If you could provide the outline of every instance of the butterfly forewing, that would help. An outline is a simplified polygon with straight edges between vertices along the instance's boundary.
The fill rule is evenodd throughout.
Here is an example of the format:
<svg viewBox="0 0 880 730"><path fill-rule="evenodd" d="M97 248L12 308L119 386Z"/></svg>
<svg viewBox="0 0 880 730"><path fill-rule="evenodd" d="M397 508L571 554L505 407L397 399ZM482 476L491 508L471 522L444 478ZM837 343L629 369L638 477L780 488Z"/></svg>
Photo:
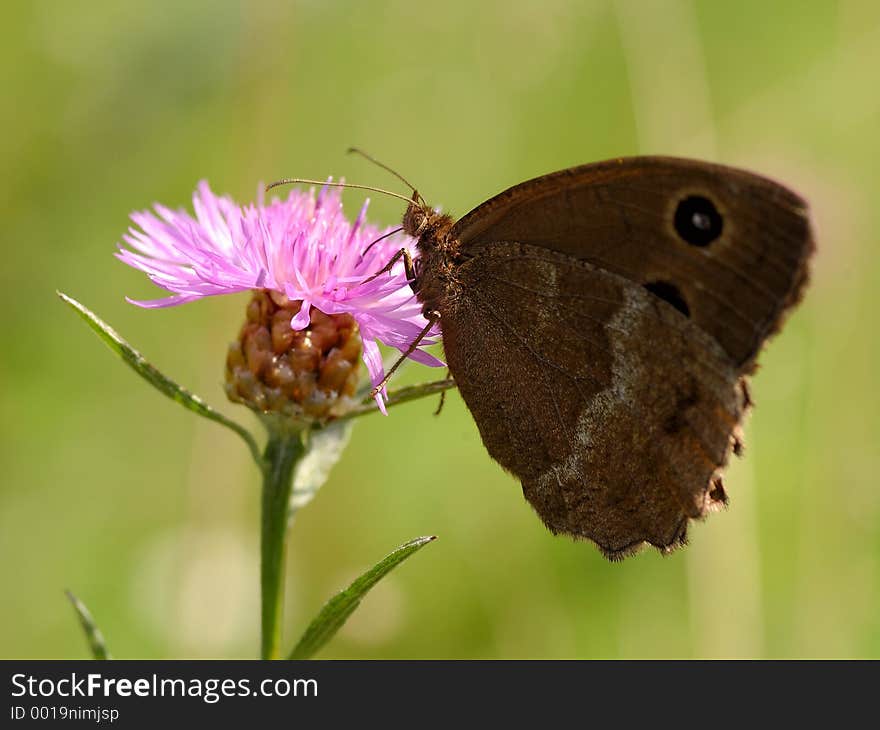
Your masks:
<svg viewBox="0 0 880 730"><path fill-rule="evenodd" d="M516 186L492 198L461 219L450 234L460 242L464 254L497 241L516 241L554 250L621 275L675 305L721 344L736 365L748 366L755 357L766 337L779 326L785 310L796 302L807 275L806 263L813 244L804 201L786 188L760 176L723 166L674 158L646 157L615 160L563 170Z"/></svg>

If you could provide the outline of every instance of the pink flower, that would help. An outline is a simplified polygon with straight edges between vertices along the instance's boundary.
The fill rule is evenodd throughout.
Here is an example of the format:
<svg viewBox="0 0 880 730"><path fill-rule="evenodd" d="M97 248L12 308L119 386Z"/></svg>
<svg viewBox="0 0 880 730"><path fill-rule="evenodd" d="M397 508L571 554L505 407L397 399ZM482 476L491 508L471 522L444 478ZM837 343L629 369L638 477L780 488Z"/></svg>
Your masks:
<svg viewBox="0 0 880 730"><path fill-rule="evenodd" d="M363 356L373 387L379 383L385 373L377 341L404 351L426 325L420 305L408 285L401 261L390 271L365 284L365 280L383 268L397 251L405 247L415 256L415 240L403 234L389 236L365 251L372 242L391 229L381 229L366 223L367 200L353 224L344 216L339 189L324 187L318 194L292 189L285 200L262 201L242 208L227 196L216 196L202 180L193 196L194 217L182 209L174 211L156 203L155 212L143 211L130 215L135 224L123 238L133 251L121 246L116 256L125 263L146 273L154 283L174 294L168 298L146 301L127 300L141 307L161 307L175 305L213 295L260 289L280 292L292 300L303 300L303 305L290 324L296 331L309 325L311 306L327 314L349 313L357 321L363 343ZM420 349L411 354L412 359L430 366L443 366L441 361ZM383 392L376 400L384 413ZM425 339L423 345L433 344L434 339Z"/></svg>

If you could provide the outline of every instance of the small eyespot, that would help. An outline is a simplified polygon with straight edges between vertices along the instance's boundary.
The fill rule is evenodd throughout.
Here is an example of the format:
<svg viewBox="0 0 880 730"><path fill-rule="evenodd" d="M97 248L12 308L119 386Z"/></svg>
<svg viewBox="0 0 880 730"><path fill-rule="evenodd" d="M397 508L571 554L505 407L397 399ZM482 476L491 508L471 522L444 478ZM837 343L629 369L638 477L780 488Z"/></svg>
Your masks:
<svg viewBox="0 0 880 730"><path fill-rule="evenodd" d="M670 304L687 317L690 317L690 310L687 302L677 287L672 283L660 281L643 284L644 288L659 298Z"/></svg>
<svg viewBox="0 0 880 730"><path fill-rule="evenodd" d="M680 237L688 244L701 247L707 246L721 235L723 227L722 217L711 200L703 196L693 195L685 198L677 206L674 218L674 226Z"/></svg>

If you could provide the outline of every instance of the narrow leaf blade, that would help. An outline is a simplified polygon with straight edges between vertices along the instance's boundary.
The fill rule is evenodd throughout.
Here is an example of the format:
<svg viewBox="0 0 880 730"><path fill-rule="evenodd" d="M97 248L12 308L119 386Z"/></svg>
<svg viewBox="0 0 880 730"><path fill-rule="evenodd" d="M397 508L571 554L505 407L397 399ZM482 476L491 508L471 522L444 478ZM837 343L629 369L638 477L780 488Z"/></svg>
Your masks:
<svg viewBox="0 0 880 730"><path fill-rule="evenodd" d="M308 627L288 658L293 660L310 658L328 642L338 631L357 607L365 595L386 575L398 565L437 537L435 536L424 536L412 540L400 546L369 570L356 579L352 584L329 600Z"/></svg>
<svg viewBox="0 0 880 730"><path fill-rule="evenodd" d="M227 418L215 410L199 397L179 385L153 366L112 328L81 303L61 292L57 292L58 296L76 312L104 342L115 353L140 376L162 393L194 413L225 426L239 435L246 443L257 464L262 468L262 459L258 445L250 432L239 424Z"/></svg>
<svg viewBox="0 0 880 730"><path fill-rule="evenodd" d="M101 632L96 625L92 616L86 607L70 590L65 592L73 607L77 614L93 657L95 660L107 660L112 658L106 645L105 640Z"/></svg>
<svg viewBox="0 0 880 730"><path fill-rule="evenodd" d="M448 378L442 380L430 382L412 386L406 386L389 392L385 406L388 408L417 399L437 394L456 387L454 379ZM380 412L374 399L366 396L361 403L335 420L340 421Z"/></svg>

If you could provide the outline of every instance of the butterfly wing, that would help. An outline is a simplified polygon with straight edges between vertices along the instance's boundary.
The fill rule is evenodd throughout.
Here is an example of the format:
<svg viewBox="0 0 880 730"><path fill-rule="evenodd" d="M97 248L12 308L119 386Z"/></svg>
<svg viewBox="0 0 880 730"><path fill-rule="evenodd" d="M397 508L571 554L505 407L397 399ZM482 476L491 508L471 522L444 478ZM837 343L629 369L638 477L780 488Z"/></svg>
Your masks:
<svg viewBox="0 0 880 730"><path fill-rule="evenodd" d="M517 185L487 201L457 222L450 237L459 241L463 255L496 242L514 241L553 250L620 275L678 307L722 346L736 365L748 370L767 336L780 327L785 311L797 302L807 278L807 263L814 246L805 202L787 188L757 175L720 165L667 157L639 157L619 159L568 169Z"/></svg>
<svg viewBox="0 0 880 730"><path fill-rule="evenodd" d="M471 248L472 257L457 270L460 288L441 313L447 360L491 456L521 479L525 496L551 530L593 540L609 558L624 557L646 541L665 550L684 541L687 519L702 516L724 497L716 478L726 462L746 403L736 370L719 344L668 304L622 276L542 247L494 241L490 246Z"/></svg>

